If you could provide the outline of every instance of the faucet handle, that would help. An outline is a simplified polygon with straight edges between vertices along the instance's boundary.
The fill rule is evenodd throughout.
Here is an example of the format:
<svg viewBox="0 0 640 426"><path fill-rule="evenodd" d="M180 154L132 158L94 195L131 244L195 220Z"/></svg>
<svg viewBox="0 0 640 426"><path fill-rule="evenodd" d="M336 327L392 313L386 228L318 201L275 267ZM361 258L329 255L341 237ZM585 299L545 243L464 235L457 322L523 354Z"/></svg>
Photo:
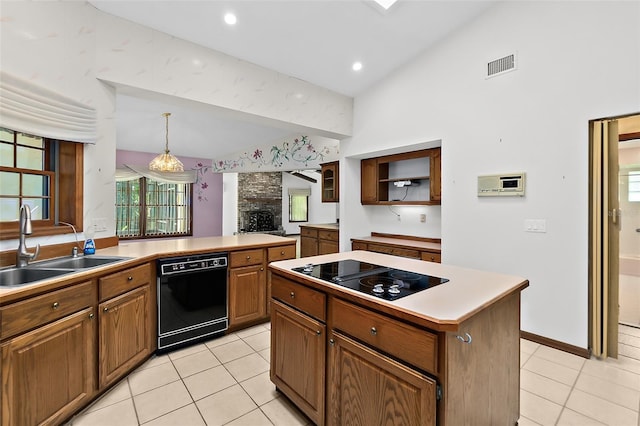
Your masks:
<svg viewBox="0 0 640 426"><path fill-rule="evenodd" d="M35 252L29 255L30 259L33 260L37 259L37 258L39 254L40 248L40 244L37 244L35 248Z"/></svg>

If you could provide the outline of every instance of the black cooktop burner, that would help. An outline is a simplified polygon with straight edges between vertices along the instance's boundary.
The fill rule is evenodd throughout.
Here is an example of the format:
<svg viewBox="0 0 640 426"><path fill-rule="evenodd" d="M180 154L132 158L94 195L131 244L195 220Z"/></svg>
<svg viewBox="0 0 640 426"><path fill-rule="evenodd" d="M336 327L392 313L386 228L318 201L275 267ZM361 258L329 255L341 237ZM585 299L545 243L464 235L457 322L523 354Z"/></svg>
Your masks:
<svg viewBox="0 0 640 426"><path fill-rule="evenodd" d="M448 279L411 272L349 259L341 261L319 264L308 264L303 267L293 268L294 271L298 272L362 292L380 297L387 300L396 300L402 297L448 282Z"/></svg>

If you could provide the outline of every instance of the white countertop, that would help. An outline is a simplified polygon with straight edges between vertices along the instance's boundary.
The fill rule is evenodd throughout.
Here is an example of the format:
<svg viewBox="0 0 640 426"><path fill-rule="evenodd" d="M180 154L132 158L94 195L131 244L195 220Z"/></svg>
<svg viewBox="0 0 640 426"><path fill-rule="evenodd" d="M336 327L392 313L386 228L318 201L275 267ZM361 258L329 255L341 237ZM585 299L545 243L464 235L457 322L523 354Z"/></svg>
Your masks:
<svg viewBox="0 0 640 426"><path fill-rule="evenodd" d="M334 294L355 296L369 302L378 304L431 323L437 329L457 329L458 325L476 313L512 293L521 291L529 285L525 278L484 271L470 269L365 251L352 251L276 262L270 263L270 268L284 272L291 276L299 277L301 281L314 283L316 287L325 289ZM449 279L449 282L437 286L393 301L388 301L297 272L291 271L292 268L303 266L308 263L318 264L337 261L347 259L352 259L370 263Z"/></svg>
<svg viewBox="0 0 640 426"><path fill-rule="evenodd" d="M3 304L68 285L73 280L74 282L85 277L95 277L96 273L107 273L114 267L122 268L146 260L151 261L158 258L204 253L222 252L250 248L295 244L297 239L264 234L238 234L240 235L194 238L154 239L133 242L121 241L119 245L107 248L96 250L95 256L113 256L131 258L124 261L75 272L25 285L13 287L0 287L0 304Z"/></svg>

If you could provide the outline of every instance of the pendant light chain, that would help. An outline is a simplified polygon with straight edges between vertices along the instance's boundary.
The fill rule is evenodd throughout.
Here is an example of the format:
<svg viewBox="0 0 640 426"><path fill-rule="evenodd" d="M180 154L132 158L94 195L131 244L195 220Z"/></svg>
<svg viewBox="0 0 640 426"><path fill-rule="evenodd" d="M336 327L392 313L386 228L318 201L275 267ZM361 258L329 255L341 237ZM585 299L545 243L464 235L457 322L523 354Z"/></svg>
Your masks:
<svg viewBox="0 0 640 426"><path fill-rule="evenodd" d="M166 123L166 138L165 153L167 153L168 154L170 152L168 146L169 123L169 115L170 117L171 113L163 113L164 117L165 115Z"/></svg>

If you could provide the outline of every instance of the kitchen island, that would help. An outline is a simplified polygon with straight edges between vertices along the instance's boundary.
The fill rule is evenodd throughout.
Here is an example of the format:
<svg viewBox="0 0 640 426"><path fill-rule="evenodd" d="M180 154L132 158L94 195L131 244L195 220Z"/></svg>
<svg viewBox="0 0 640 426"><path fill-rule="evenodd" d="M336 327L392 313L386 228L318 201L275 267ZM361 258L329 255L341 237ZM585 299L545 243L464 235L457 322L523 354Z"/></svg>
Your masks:
<svg viewBox="0 0 640 426"><path fill-rule="evenodd" d="M271 263L269 269L272 289L271 342L271 381L316 424L380 424L385 423L409 425L515 425L519 417L519 371L520 293L529 283L523 278L362 251L354 251ZM340 276L343 261L354 261L432 277L440 277L448 281L396 299L387 299L293 270L307 265L335 264L335 275Z"/></svg>

